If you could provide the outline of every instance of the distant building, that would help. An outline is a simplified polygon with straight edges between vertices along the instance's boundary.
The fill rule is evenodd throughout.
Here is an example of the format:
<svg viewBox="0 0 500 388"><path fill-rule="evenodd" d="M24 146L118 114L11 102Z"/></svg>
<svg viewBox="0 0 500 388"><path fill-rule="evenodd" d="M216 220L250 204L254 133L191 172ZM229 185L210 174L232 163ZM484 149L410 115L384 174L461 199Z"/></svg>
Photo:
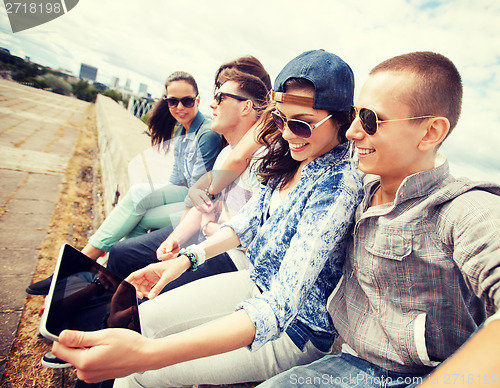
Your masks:
<svg viewBox="0 0 500 388"><path fill-rule="evenodd" d="M85 64L81 63L80 74L80 78L85 80L94 81L96 80L98 68Z"/></svg>
<svg viewBox="0 0 500 388"><path fill-rule="evenodd" d="M118 88L119 86L119 78L113 76L111 80L111 82L110 86L113 88Z"/></svg>
<svg viewBox="0 0 500 388"><path fill-rule="evenodd" d="M142 95L147 95L147 93L148 85L142 83L141 82L138 90L138 94L141 96Z"/></svg>
<svg viewBox="0 0 500 388"><path fill-rule="evenodd" d="M131 91L130 84L131 86L131 80L129 79L127 79L125 84L125 88L124 89L128 91Z"/></svg>
<svg viewBox="0 0 500 388"><path fill-rule="evenodd" d="M70 83L74 83L78 81L78 78L74 75L72 71L70 70L60 68L54 71L59 76L63 77L66 81Z"/></svg>

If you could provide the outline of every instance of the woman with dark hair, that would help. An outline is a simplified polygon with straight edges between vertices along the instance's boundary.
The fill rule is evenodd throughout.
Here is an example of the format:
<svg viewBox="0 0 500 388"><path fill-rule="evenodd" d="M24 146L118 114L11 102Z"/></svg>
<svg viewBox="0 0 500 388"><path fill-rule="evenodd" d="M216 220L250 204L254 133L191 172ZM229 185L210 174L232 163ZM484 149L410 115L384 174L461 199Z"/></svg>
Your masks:
<svg viewBox="0 0 500 388"><path fill-rule="evenodd" d="M214 162L223 145L222 137L210 129L211 122L198 110L200 99L197 84L193 76L185 72L179 71L171 74L167 79L165 85L165 94L156 106L150 118L148 131L153 146L167 148L171 140L174 145L174 165L168 182L164 187L152 189L150 185L133 185L104 221L83 249L83 253L95 260L110 249L114 244L124 237L134 237L145 233L150 229L155 229L179 223L184 210L184 200L190 187L207 171L211 170ZM29 294L44 295L48 293L52 276L30 285L26 290ZM151 209L155 209L155 214L145 218L145 214Z"/></svg>
<svg viewBox="0 0 500 388"><path fill-rule="evenodd" d="M353 101L354 79L350 66L333 54L318 50L304 53L287 64L276 79L272 96L276 104L263 122L264 130L274 135L265 141L269 147L259 171L264 183L243 209L216 233L200 244L181 250L178 256L149 266L130 275L127 279L138 289L138 296L156 297L165 284L189 270L193 271L206 260L233 247L243 246L252 265L250 269L216 275L195 281L160 295L139 306L143 336L131 331L112 329L90 333L63 331L52 351L76 367L80 378L90 382L130 375L115 381L115 387L172 387L199 384L224 384L261 381L294 366L311 362L329 352L337 334L326 307L327 300L341 277L346 245L356 209L362 197L361 181L351 160L349 141L341 142ZM306 85L294 79L307 79Z"/></svg>

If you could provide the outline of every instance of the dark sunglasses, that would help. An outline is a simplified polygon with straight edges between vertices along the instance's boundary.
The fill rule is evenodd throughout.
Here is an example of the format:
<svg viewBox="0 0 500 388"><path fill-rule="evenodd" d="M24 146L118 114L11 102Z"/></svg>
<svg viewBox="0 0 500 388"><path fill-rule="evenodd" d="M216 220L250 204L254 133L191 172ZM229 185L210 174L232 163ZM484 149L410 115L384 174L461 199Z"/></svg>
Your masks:
<svg viewBox="0 0 500 388"><path fill-rule="evenodd" d="M408 118L385 120L379 120L376 112L368 108L358 108L353 106L351 109L351 117L352 121L359 116L360 120L362 126L364 131L369 135L373 135L377 132L378 128L378 124L389 122L402 121L420 119L437 117L431 115L421 116Z"/></svg>
<svg viewBox="0 0 500 388"><path fill-rule="evenodd" d="M229 93L223 92L217 92L214 96L214 100L216 101L217 105L220 105L223 100L223 97L229 97L235 99L239 101L245 101L249 100L248 98L244 97Z"/></svg>
<svg viewBox="0 0 500 388"><path fill-rule="evenodd" d="M315 124L310 124L306 122L301 120L293 119L288 120L282 116L276 110L271 112L271 114L276 124L281 131L284 131L285 126L287 125L291 132L295 135L303 138L307 138L311 137L313 130L325 122L333 116L329 115L320 121Z"/></svg>
<svg viewBox="0 0 500 388"><path fill-rule="evenodd" d="M174 108L178 106L179 102L181 102L184 107L187 108L192 108L195 104L195 103L197 96L193 97L188 96L181 98L171 97L167 98L166 96L163 96L163 98L167 103L170 108Z"/></svg>

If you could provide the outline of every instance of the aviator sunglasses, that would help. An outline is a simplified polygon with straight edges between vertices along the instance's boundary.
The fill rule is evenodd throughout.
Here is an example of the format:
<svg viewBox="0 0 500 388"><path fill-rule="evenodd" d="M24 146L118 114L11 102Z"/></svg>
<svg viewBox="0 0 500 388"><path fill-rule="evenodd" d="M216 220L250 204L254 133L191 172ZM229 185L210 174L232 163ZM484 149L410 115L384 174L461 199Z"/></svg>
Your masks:
<svg viewBox="0 0 500 388"><path fill-rule="evenodd" d="M407 118L397 119L383 120L379 120L376 112L368 108L358 108L353 106L351 109L351 114L352 122L358 115L362 126L364 131L369 135L373 135L377 132L378 128L378 124L389 122L402 121L420 119L437 117L430 115L422 116Z"/></svg>
<svg viewBox="0 0 500 388"><path fill-rule="evenodd" d="M313 129L318 127L332 117L331 114L315 124L310 124L306 122L301 120L293 119L288 120L282 116L276 110L271 112L274 121L280 130L283 131L286 125L287 125L291 132L295 135L302 138L307 138L311 137Z"/></svg>
<svg viewBox="0 0 500 388"><path fill-rule="evenodd" d="M193 97L188 96L181 98L171 97L167 98L166 96L163 96L163 98L167 103L170 108L174 108L178 106L179 102L181 102L184 107L187 108L192 108L195 104L195 103L197 96Z"/></svg>

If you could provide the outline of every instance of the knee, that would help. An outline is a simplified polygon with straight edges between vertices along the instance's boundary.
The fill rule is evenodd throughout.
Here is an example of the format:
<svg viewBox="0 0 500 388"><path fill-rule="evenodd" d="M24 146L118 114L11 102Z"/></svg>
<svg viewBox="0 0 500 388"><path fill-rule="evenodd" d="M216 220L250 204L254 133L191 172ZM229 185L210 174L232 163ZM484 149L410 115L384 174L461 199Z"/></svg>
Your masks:
<svg viewBox="0 0 500 388"><path fill-rule="evenodd" d="M107 266L108 269L119 276L124 277L122 273L122 266L126 259L127 248L125 244L119 242L114 244L109 251Z"/></svg>

